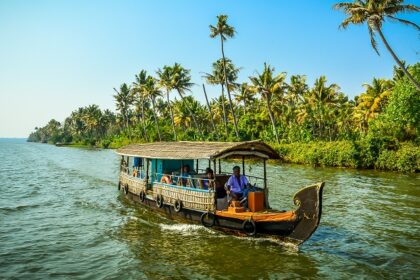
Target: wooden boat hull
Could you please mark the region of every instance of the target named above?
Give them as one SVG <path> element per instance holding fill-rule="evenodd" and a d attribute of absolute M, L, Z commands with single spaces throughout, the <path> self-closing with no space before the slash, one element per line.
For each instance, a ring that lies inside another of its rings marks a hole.
<path fill-rule="evenodd" d="M 297 207 L 295 211 L 288 211 L 290 218 L 276 221 L 271 219 L 250 221 L 251 220 L 243 217 L 228 217 L 218 214 L 219 210 L 214 213 L 209 213 L 204 211 L 182 208 L 179 212 L 175 211 L 174 206 L 165 203 L 159 208 L 153 196 L 147 195 L 142 202 L 139 195 L 128 191 L 127 196 L 131 200 L 147 207 L 166 216 L 171 219 L 185 221 L 193 223 L 200 223 L 206 226 L 210 226 L 222 231 L 233 234 L 242 236 L 251 235 L 255 237 L 269 237 L 299 245 L 309 238 L 319 225 L 322 211 L 322 194 L 324 183 L 319 183 L 302 189 L 294 195 L 294 202 Z M 277 212 L 279 216 L 281 212 Z M 208 220 L 210 222 L 203 222 Z"/>

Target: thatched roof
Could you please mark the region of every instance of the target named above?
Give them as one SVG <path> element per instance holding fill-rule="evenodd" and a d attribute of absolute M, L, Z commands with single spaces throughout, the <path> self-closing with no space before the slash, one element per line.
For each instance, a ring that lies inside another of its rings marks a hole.
<path fill-rule="evenodd" d="M 160 142 L 141 144 L 131 144 L 116 150 L 117 154 L 128 156 L 133 156 L 145 158 L 170 159 L 208 159 L 225 158 L 252 157 L 272 159 L 278 159 L 279 157 L 278 153 L 268 145 L 260 141 L 234 142 L 196 142 L 183 141 L 179 142 Z"/>

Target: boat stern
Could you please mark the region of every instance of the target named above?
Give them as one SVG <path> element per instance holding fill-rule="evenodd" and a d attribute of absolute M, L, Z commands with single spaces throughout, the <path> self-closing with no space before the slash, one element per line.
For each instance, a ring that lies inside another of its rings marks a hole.
<path fill-rule="evenodd" d="M 295 211 L 298 221 L 293 231 L 287 238 L 291 242 L 299 245 L 309 238 L 317 228 L 319 224 L 321 218 L 322 208 L 322 197 L 324 182 L 322 182 L 306 187 L 302 189 L 295 194 L 293 199 L 294 203 L 298 207 Z"/>

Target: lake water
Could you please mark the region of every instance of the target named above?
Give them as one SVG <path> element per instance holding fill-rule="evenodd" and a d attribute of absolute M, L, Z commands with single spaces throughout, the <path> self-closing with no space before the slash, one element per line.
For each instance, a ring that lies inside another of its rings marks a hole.
<path fill-rule="evenodd" d="M 420 199 L 420 175 L 341 169 L 316 168 L 288 165 L 270 165 L 268 169 L 271 207 L 285 209 L 292 207 L 292 196 L 300 187 L 314 182 L 325 181 L 323 213 L 319 229 L 299 249 L 265 239 L 241 238 L 222 234 L 200 226 L 176 223 L 130 202 L 117 189 L 119 157 L 111 150 L 98 150 L 57 147 L 45 144 L 27 143 L 22 140 L 0 140 L 0 279 L 37 279 L 56 278 L 87 279 L 175 279 L 185 278 L 212 279 L 237 279 L 322 278 L 347 279 L 351 277 L 371 279 L 395 278 L 415 278 L 420 270 Z M 250 170 L 255 173 L 262 172 L 258 166 Z"/>

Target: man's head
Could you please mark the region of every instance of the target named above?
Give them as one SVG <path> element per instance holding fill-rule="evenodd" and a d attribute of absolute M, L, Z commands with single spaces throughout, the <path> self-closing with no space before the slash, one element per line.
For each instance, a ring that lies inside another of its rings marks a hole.
<path fill-rule="evenodd" d="M 214 177 L 214 173 L 212 169 L 211 168 L 207 168 L 206 171 L 207 176 L 209 179 L 213 179 Z"/>
<path fill-rule="evenodd" d="M 236 176 L 240 176 L 240 167 L 238 166 L 234 166 L 233 169 L 233 174 Z"/>
<path fill-rule="evenodd" d="M 186 173 L 190 172 L 190 168 L 188 164 L 184 164 L 186 165 L 183 165 L 182 172 Z"/>

